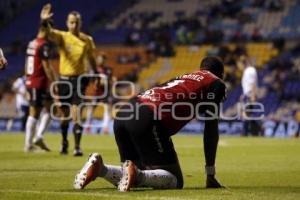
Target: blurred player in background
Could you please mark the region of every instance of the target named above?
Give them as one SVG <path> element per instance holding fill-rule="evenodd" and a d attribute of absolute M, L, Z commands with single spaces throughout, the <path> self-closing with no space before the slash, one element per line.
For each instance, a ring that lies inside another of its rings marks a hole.
<path fill-rule="evenodd" d="M 85 34 L 80 31 L 81 25 L 81 17 L 80 13 L 73 11 L 69 13 L 66 22 L 69 31 L 64 31 L 53 29 L 49 23 L 49 21 L 53 14 L 51 11 L 51 4 L 46 4 L 41 11 L 41 16 L 42 24 L 48 29 L 50 38 L 56 43 L 59 49 L 60 62 L 59 65 L 59 79 L 61 83 L 58 86 L 58 96 L 60 96 L 59 100 L 62 104 L 60 107 L 63 119 L 61 120 L 62 144 L 61 154 L 68 154 L 68 142 L 67 138 L 69 125 L 68 117 L 70 112 L 74 123 L 73 130 L 75 141 L 74 156 L 82 156 L 83 154 L 80 147 L 80 143 L 83 129 L 81 125 L 81 116 L 77 116 L 78 112 L 78 106 L 82 101 L 79 92 L 84 95 L 84 90 L 86 85 L 85 81 L 78 83 L 79 77 L 88 71 L 88 67 L 86 63 L 88 61 L 94 73 L 96 72 L 96 62 L 94 56 L 95 45 L 91 36 Z M 72 95 L 70 97 L 64 98 L 70 94 Z"/>
<path fill-rule="evenodd" d="M 101 133 L 104 134 L 109 134 L 109 126 L 111 119 L 111 110 L 113 98 L 112 95 L 112 86 L 113 82 L 117 79 L 112 75 L 112 70 L 110 66 L 106 65 L 107 58 L 107 54 L 103 52 L 100 52 L 96 59 L 97 65 L 97 73 L 103 77 L 103 81 L 99 80 L 92 82 L 87 89 L 87 92 L 89 96 L 94 96 L 96 97 L 103 96 L 105 91 L 106 92 L 108 93 L 102 98 L 93 100 L 93 104 L 99 102 L 103 103 L 105 107 L 103 115 L 103 118 L 101 126 Z M 86 122 L 87 130 L 88 132 L 91 126 L 93 115 L 94 109 L 95 111 L 96 106 L 88 106 L 87 109 L 87 117 Z"/>
<path fill-rule="evenodd" d="M 30 110 L 30 115 L 27 120 L 26 126 L 26 130 L 25 145 L 24 151 L 27 152 L 33 151 L 35 149 L 33 144 L 37 146 L 46 151 L 50 151 L 43 139 L 43 135 L 49 124 L 51 120 L 50 115 L 50 109 L 52 101 L 49 88 L 51 83 L 57 79 L 56 75 L 54 70 L 50 64 L 49 60 L 53 54 L 53 48 L 47 38 L 47 29 L 41 26 L 35 39 L 29 42 L 26 53 L 26 64 L 25 68 L 26 76 L 26 86 L 29 94 Z M 39 122 L 38 129 L 37 126 L 38 120 Z M 34 141 L 33 136 L 35 136 Z"/>
<path fill-rule="evenodd" d="M 82 189 L 97 177 L 102 177 L 117 186 L 120 191 L 129 191 L 131 187 L 139 186 L 144 187 L 151 187 L 159 189 L 181 189 L 183 186 L 183 178 L 182 173 L 175 149 L 174 148 L 171 136 L 175 134 L 186 124 L 195 117 L 195 113 L 190 116 L 192 109 L 200 113 L 205 114 L 204 144 L 206 180 L 206 188 L 217 188 L 224 187 L 215 179 L 215 163 L 219 134 L 218 128 L 219 108 L 220 103 L 224 100 L 226 87 L 222 80 L 224 72 L 224 67 L 222 62 L 216 57 L 207 57 L 202 60 L 200 70 L 190 74 L 183 75 L 171 80 L 163 85 L 152 88 L 130 100 L 128 104 L 122 107 L 117 114 L 114 124 L 115 137 L 119 150 L 121 160 L 123 167 L 107 165 L 104 165 L 101 156 L 96 153 L 92 154 L 80 172 L 75 178 L 74 189 Z M 172 106 L 177 102 L 184 103 L 188 106 L 181 105 L 177 107 Z M 206 103 L 199 109 L 195 109 L 200 103 Z M 161 118 L 156 118 L 157 113 Z M 182 117 L 191 116 L 184 119 Z M 174 108 L 175 116 L 172 111 Z"/>
<path fill-rule="evenodd" d="M 2 49 L 0 47 L 0 70 L 4 69 L 7 64 L 7 61 L 5 57 L 4 56 Z"/>
<path fill-rule="evenodd" d="M 25 131 L 26 123 L 29 113 L 29 103 L 27 99 L 27 91 L 25 81 L 26 83 L 26 78 L 27 77 L 23 76 L 18 78 L 14 81 L 12 88 L 12 91 L 15 92 L 16 96 L 16 109 L 18 117 L 21 119 L 21 131 Z"/>
<path fill-rule="evenodd" d="M 240 64 L 243 70 L 242 78 L 241 83 L 243 91 L 242 97 L 241 98 L 243 103 L 255 103 L 257 99 L 258 77 L 256 68 L 252 65 L 251 64 L 249 58 L 243 56 L 240 58 L 241 62 Z M 243 111 L 244 119 L 244 131 L 243 135 L 246 136 L 251 135 L 255 136 L 260 135 L 260 127 L 259 123 L 255 120 L 251 120 L 247 119 L 247 117 L 251 117 L 251 113 Z M 251 109 L 253 106 L 248 104 L 247 108 Z"/>

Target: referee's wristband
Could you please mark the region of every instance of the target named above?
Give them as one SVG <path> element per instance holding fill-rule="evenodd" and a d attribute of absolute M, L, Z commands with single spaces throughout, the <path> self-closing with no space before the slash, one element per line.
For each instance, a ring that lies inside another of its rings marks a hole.
<path fill-rule="evenodd" d="M 216 173 L 215 166 L 205 166 L 205 171 L 206 175 L 215 175 Z"/>

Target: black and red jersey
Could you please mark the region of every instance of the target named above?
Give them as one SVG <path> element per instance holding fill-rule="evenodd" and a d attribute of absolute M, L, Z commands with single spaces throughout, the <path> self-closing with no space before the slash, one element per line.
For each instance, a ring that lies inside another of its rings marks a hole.
<path fill-rule="evenodd" d="M 162 85 L 152 88 L 137 96 L 139 102 L 143 104 L 147 104 L 153 110 L 157 112 L 158 116 L 157 116 L 162 122 L 169 130 L 172 135 L 178 131 L 193 118 L 195 117 L 195 111 L 198 105 L 200 110 L 201 105 L 198 103 L 213 102 L 219 103 L 225 96 L 225 85 L 220 79 L 210 72 L 205 70 L 201 70 L 192 73 L 183 75 L 169 81 Z M 222 85 L 221 90 L 215 90 L 215 83 L 217 82 Z"/>
<path fill-rule="evenodd" d="M 97 88 L 95 96 L 100 96 L 104 94 L 105 88 L 103 87 L 106 87 L 107 92 L 107 96 L 104 98 L 107 98 L 111 96 L 112 80 L 112 71 L 111 67 L 104 65 L 100 65 L 102 66 L 97 66 L 97 73 L 105 77 L 106 81 L 105 86 L 99 87 Z"/>
<path fill-rule="evenodd" d="M 101 65 L 96 67 L 98 75 L 99 74 L 101 74 L 107 76 L 108 79 L 111 79 L 112 77 L 112 70 L 109 66 L 105 66 Z"/>
<path fill-rule="evenodd" d="M 46 89 L 48 86 L 48 79 L 45 72 L 42 64 L 42 60 L 48 60 L 50 57 L 50 47 L 51 49 L 49 42 L 45 39 L 41 38 L 37 38 L 29 42 L 26 52 L 26 62 L 25 66 L 26 72 L 26 88 Z"/>

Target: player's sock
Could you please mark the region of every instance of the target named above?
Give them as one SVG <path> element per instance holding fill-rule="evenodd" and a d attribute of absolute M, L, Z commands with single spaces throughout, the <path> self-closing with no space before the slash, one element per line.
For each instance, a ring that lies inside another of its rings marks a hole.
<path fill-rule="evenodd" d="M 80 125 L 76 123 L 75 125 L 74 123 L 73 131 L 75 142 L 75 149 L 80 149 L 80 143 L 82 134 L 82 130 L 83 130 L 82 126 L 80 126 Z"/>
<path fill-rule="evenodd" d="M 46 131 L 47 128 L 51 120 L 50 115 L 48 112 L 43 112 L 41 116 L 40 123 L 37 130 L 36 137 L 38 139 L 42 139 L 45 131 Z"/>
<path fill-rule="evenodd" d="M 68 123 L 62 123 L 61 126 L 61 130 L 63 142 L 67 141 L 68 130 L 69 126 Z"/>
<path fill-rule="evenodd" d="M 35 117 L 29 116 L 26 123 L 26 127 L 25 144 L 25 148 L 30 148 L 28 147 L 32 146 L 32 141 L 34 134 L 35 129 L 36 127 L 37 119 L 33 118 Z"/>
<path fill-rule="evenodd" d="M 103 178 L 114 185 L 117 186 L 119 182 L 122 177 L 122 168 L 119 166 L 108 165 L 104 165 L 104 166 L 100 172 L 99 173 L 99 177 L 101 177 Z"/>
<path fill-rule="evenodd" d="M 109 126 L 110 118 L 110 114 L 108 108 L 106 108 L 104 112 L 102 127 L 102 131 L 100 131 L 104 134 L 108 134 Z"/>
<path fill-rule="evenodd" d="M 155 170 L 139 170 L 137 180 L 137 186 L 152 187 L 158 189 L 176 189 L 177 187 L 177 177 L 168 171 L 161 169 L 157 169 Z"/>
<path fill-rule="evenodd" d="M 68 139 L 67 141 L 68 132 L 69 124 L 67 123 L 61 123 L 61 124 L 60 128 L 61 126 L 62 142 L 62 147 L 60 153 L 61 155 L 65 155 L 68 154 Z"/>
<path fill-rule="evenodd" d="M 215 166 L 205 166 L 205 171 L 206 175 L 213 175 L 213 177 L 216 173 Z"/>

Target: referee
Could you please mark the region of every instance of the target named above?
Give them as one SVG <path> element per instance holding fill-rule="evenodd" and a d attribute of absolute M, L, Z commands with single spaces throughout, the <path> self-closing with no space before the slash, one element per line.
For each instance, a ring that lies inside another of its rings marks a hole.
<path fill-rule="evenodd" d="M 83 79 L 79 79 L 81 75 L 86 74 L 88 70 L 88 66 L 87 63 L 89 63 L 95 73 L 96 71 L 96 63 L 94 55 L 95 45 L 92 37 L 80 31 L 81 25 L 81 16 L 79 12 L 73 11 L 68 14 L 66 23 L 68 31 L 57 30 L 52 28 L 49 22 L 53 14 L 51 11 L 51 4 L 46 4 L 42 9 L 40 17 L 43 25 L 48 27 L 50 39 L 54 41 L 58 47 L 60 59 L 59 66 L 60 84 L 58 84 L 58 93 L 60 104 L 61 102 L 60 110 L 62 117 L 61 121 L 62 147 L 60 153 L 63 155 L 68 154 L 68 142 L 67 138 L 69 125 L 69 121 L 67 118 L 71 112 L 72 119 L 74 123 L 73 132 L 75 140 L 74 156 L 83 156 L 80 146 L 81 137 L 83 128 L 80 124 L 81 118 L 77 116 L 78 110 L 78 105 L 82 103 L 79 93 L 83 94 L 86 83 L 83 81 L 79 84 L 78 80 L 85 80 Z"/>

